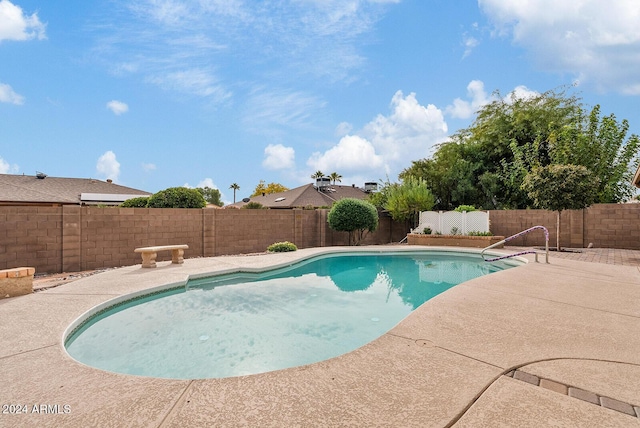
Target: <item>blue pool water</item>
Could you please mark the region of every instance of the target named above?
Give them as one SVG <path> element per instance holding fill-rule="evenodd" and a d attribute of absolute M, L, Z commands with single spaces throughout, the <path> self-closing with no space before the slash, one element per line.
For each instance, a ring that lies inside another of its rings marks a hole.
<path fill-rule="evenodd" d="M 184 287 L 132 300 L 108 309 L 91 318 L 67 338 L 65 346 L 72 357 L 85 364 L 109 371 L 137 375 L 180 379 L 219 378 L 259 373 L 317 362 L 349 352 L 381 336 L 424 302 L 459 283 L 512 266 L 504 263 L 486 263 L 479 256 L 450 253 L 423 252 L 386 255 L 360 253 L 316 258 L 285 268 L 258 274 L 235 274 L 192 280 Z"/>

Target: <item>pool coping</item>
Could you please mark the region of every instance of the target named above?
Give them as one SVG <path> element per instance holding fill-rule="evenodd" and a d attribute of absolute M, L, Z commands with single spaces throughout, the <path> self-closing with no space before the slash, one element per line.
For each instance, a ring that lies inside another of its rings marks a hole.
<path fill-rule="evenodd" d="M 601 421 L 617 426 L 640 424 L 638 418 L 540 388 L 503 376 L 513 370 L 532 371 L 534 375 L 634 406 L 640 405 L 640 392 L 633 387 L 580 376 L 590 368 L 607 373 L 610 379 L 635 378 L 640 362 L 640 340 L 634 332 L 640 327 L 640 274 L 637 268 L 601 265 L 551 258 L 551 264 L 533 263 L 466 282 L 432 299 L 379 339 L 349 354 L 312 365 L 238 378 L 186 381 L 151 379 L 108 373 L 76 363 L 61 348 L 64 331 L 84 311 L 128 292 L 184 282 L 188 274 L 204 276 L 211 272 L 282 267 L 301 259 L 331 252 L 352 252 L 354 247 L 304 249 L 294 253 L 191 259 L 177 267 L 159 263 L 158 269 L 139 269 L 140 265 L 112 270 L 32 295 L 0 301 L 3 339 L 0 343 L 0 396 L 5 404 L 45 405 L 46 413 L 0 414 L 0 425 L 81 426 L 95 425 L 130 426 L 190 426 L 213 425 L 310 426 L 369 425 L 436 426 L 521 425 L 545 417 L 570 427 L 583 421 Z M 426 247 L 375 246 L 356 249 L 368 251 L 410 251 Z M 602 290 L 602 283 L 615 285 L 616 297 Z M 501 328 L 520 332 L 522 339 L 505 335 Z M 68 404 L 71 413 L 53 412 Z M 496 411 L 517 406 L 519 412 Z M 73 385 L 83 385 L 83 390 L 73 391 Z M 577 294 L 579 303 L 569 299 Z M 526 324 L 521 319 L 538 320 Z"/>

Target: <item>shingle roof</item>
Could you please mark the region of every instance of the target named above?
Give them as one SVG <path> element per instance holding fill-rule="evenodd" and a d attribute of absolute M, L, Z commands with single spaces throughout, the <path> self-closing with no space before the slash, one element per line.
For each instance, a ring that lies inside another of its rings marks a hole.
<path fill-rule="evenodd" d="M 0 174 L 0 203 L 44 203 L 67 204 L 81 204 L 80 197 L 82 193 L 149 196 L 149 192 L 131 188 L 95 179 L 48 177 L 40 179 L 35 176 Z"/>
<path fill-rule="evenodd" d="M 363 190 L 354 186 L 331 185 L 324 190 L 320 190 L 310 183 L 284 192 L 255 196 L 250 198 L 250 202 L 256 202 L 268 208 L 291 208 L 311 206 L 316 207 L 326 207 L 330 206 L 335 202 L 344 198 L 353 198 L 362 199 L 366 198 L 368 194 Z M 246 204 L 245 202 L 239 202 L 230 206 L 240 207 Z"/>

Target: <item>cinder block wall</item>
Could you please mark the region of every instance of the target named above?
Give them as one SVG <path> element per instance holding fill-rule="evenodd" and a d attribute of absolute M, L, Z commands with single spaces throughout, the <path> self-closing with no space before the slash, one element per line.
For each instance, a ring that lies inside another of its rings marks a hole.
<path fill-rule="evenodd" d="M 331 231 L 327 223 L 327 210 L 251 210 L 108 208 L 74 206 L 54 207 L 0 207 L 0 270 L 21 266 L 34 266 L 37 273 L 69 272 L 100 268 L 132 265 L 140 263 L 140 256 L 133 252 L 134 248 L 144 246 L 174 244 L 188 244 L 190 248 L 185 251 L 185 258 L 261 252 L 273 243 L 287 240 L 293 242 L 300 248 L 348 245 L 348 233 Z M 592 242 L 595 247 L 640 249 L 640 204 L 601 204 L 582 210 L 562 212 L 562 245 L 566 247 L 585 247 Z M 555 243 L 556 213 L 542 210 L 511 210 L 507 211 L 490 211 L 491 231 L 496 235 L 510 236 L 535 225 L 543 225 L 550 230 L 551 245 Z M 401 241 L 408 231 L 407 225 L 392 221 L 390 217 L 381 214 L 377 231 L 365 237 L 363 244 L 382 244 Z M 544 244 L 543 232 L 534 232 L 510 243 L 514 245 L 536 246 Z M 158 254 L 158 261 L 170 260 L 170 252 Z"/>
<path fill-rule="evenodd" d="M 582 248 L 586 247 L 591 243 L 598 248 L 616 248 L 640 250 L 640 204 L 597 204 L 583 210 L 571 210 L 563 211 L 561 217 L 561 246 L 565 247 Z M 556 223 L 557 213 L 543 210 L 490 210 L 490 230 L 496 235 L 511 236 L 532 226 L 541 225 L 546 227 L 550 233 L 550 245 L 556 245 Z M 544 233 L 535 231 L 508 243 L 512 245 L 535 246 L 544 245 Z"/>
<path fill-rule="evenodd" d="M 64 206 L 60 207 L 0 207 L 0 269 L 22 266 L 36 266 L 36 273 L 70 272 L 100 268 L 126 266 L 140 263 L 140 255 L 133 252 L 136 247 L 175 244 L 188 244 L 189 248 L 185 253 L 185 258 L 261 252 L 274 242 L 292 241 L 300 248 L 348 244 L 347 233 L 331 231 L 327 223 L 327 210 L 248 210 L 112 208 Z M 366 236 L 364 244 L 379 244 L 399 241 L 407 234 L 407 228 L 381 215 L 379 231 Z M 160 252 L 157 261 L 171 260 L 171 252 Z"/>

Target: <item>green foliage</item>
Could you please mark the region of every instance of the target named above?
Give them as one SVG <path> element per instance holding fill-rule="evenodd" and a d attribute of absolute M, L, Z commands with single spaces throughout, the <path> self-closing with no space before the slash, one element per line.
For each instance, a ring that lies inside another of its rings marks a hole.
<path fill-rule="evenodd" d="M 338 231 L 345 231 L 349 233 L 349 243 L 359 244 L 363 238 L 365 231 L 372 232 L 376 230 L 378 226 L 378 213 L 376 207 L 367 201 L 353 198 L 345 198 L 336 202 L 328 214 L 328 222 L 331 229 Z"/>
<path fill-rule="evenodd" d="M 539 208 L 555 211 L 561 211 L 569 209 L 583 209 L 594 203 L 597 197 L 596 190 L 599 185 L 599 179 L 592 174 L 586 167 L 574 165 L 549 165 L 544 167 L 537 167 L 525 177 L 522 187 L 533 201 L 534 205 Z"/>
<path fill-rule="evenodd" d="M 148 208 L 202 208 L 206 206 L 206 202 L 199 190 L 182 187 L 175 187 L 163 190 L 156 193 L 149 198 Z"/>
<path fill-rule="evenodd" d="M 486 209 L 525 208 L 532 203 L 521 186 L 528 167 L 523 170 L 514 165 L 515 157 L 512 147 L 521 148 L 543 165 L 549 163 L 549 143 L 551 135 L 555 135 L 565 126 L 579 120 L 581 108 L 578 98 L 566 94 L 564 90 L 547 92 L 526 98 L 504 97 L 498 92 L 494 93 L 494 100 L 480 109 L 474 122 L 470 127 L 459 131 L 451 137 L 449 142 L 440 145 L 432 158 L 413 162 L 412 166 L 401 173 L 401 179 L 410 176 L 424 179 L 435 196 L 435 209 L 450 210 L 459 205 L 472 205 Z"/>
<path fill-rule="evenodd" d="M 450 233 L 452 235 L 461 235 L 461 233 L 458 227 L 452 227 Z"/>
<path fill-rule="evenodd" d="M 584 209 L 596 201 L 599 184 L 599 179 L 592 174 L 586 167 L 574 165 L 555 165 L 537 167 L 525 177 L 522 187 L 533 201 L 535 207 L 555 211 L 557 211 L 557 250 L 560 251 L 561 214 L 563 210 L 574 209 Z"/>
<path fill-rule="evenodd" d="M 120 206 L 122 207 L 137 208 L 145 208 L 148 206 L 149 198 L 150 197 L 144 196 L 140 197 L 138 197 L 129 199 L 124 201 Z"/>
<path fill-rule="evenodd" d="M 298 247 L 294 244 L 288 241 L 283 241 L 285 242 L 277 242 L 273 244 L 270 245 L 267 249 L 268 252 L 285 252 L 296 251 Z"/>
<path fill-rule="evenodd" d="M 310 176 L 313 179 L 323 178 L 325 176 L 323 172 L 319 170 Z"/>
<path fill-rule="evenodd" d="M 402 184 L 388 186 L 385 190 L 387 199 L 384 208 L 388 210 L 393 219 L 397 221 L 403 221 L 410 220 L 415 224 L 421 211 L 430 210 L 434 204 L 434 198 L 427 186 L 425 181 L 421 179 L 416 179 L 412 177 L 407 177 Z"/>
<path fill-rule="evenodd" d="M 221 192 L 217 189 L 210 188 L 206 186 L 203 188 L 196 188 L 196 190 L 202 194 L 206 202 L 217 206 L 221 207 L 225 204 L 221 200 Z"/>
<path fill-rule="evenodd" d="M 460 205 L 454 209 L 454 211 L 459 212 L 471 212 L 476 211 L 476 208 L 472 205 Z"/>
<path fill-rule="evenodd" d="M 633 134 L 627 138 L 629 124 L 626 119 L 619 123 L 614 114 L 600 118 L 600 105 L 595 105 L 588 117 L 579 122 L 565 127 L 551 139 L 551 157 L 553 163 L 581 165 L 587 167 L 600 181 L 596 192 L 597 196 L 596 202 L 605 203 L 616 203 L 628 200 L 634 194 L 634 187 L 631 182 L 638 160 L 638 153 L 640 149 L 640 139 L 637 135 Z"/>
<path fill-rule="evenodd" d="M 423 229 L 423 233 L 429 235 L 432 233 L 432 229 L 428 227 L 426 227 Z"/>
<path fill-rule="evenodd" d="M 341 182 L 341 180 L 342 176 L 336 172 L 332 172 L 329 176 L 329 178 L 334 185 L 337 183 L 335 182 Z"/>
<path fill-rule="evenodd" d="M 281 184 L 277 183 L 273 183 L 265 184 L 264 180 L 260 180 L 259 184 L 257 185 L 252 194 L 251 197 L 259 196 L 263 194 L 270 194 L 284 192 L 290 189 Z"/>
<path fill-rule="evenodd" d="M 250 202 L 246 204 L 241 207 L 243 209 L 266 209 L 263 205 L 257 202 L 253 201 Z"/>
<path fill-rule="evenodd" d="M 485 232 L 475 231 L 471 231 L 467 233 L 467 236 L 493 236 L 493 233 L 489 231 Z"/>

